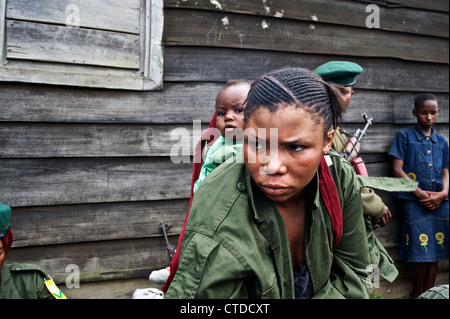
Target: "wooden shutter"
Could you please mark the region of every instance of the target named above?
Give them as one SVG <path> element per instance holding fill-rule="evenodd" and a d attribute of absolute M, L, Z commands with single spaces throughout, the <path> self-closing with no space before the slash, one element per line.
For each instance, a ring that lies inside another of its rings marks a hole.
<path fill-rule="evenodd" d="M 163 0 L 0 0 L 0 80 L 103 88 L 137 90 L 147 90 L 162 89 L 163 75 L 162 35 L 163 23 Z"/>

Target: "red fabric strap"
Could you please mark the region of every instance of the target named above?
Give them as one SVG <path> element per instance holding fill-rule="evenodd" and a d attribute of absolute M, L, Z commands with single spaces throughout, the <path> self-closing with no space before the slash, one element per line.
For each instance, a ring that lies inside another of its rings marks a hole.
<path fill-rule="evenodd" d="M 333 242 L 332 249 L 334 250 L 338 245 L 342 236 L 343 227 L 343 223 L 342 212 L 340 203 L 337 191 L 336 186 L 330 172 L 328 165 L 324 156 L 323 155 L 319 167 L 319 190 L 322 197 L 324 201 L 331 219 L 333 235 Z"/>

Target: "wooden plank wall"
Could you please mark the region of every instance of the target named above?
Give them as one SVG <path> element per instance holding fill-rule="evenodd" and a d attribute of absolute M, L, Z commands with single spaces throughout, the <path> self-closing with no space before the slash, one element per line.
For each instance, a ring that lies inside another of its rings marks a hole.
<path fill-rule="evenodd" d="M 8 59 L 26 60 L 91 65 L 120 68 L 139 69 L 139 24 L 140 1 L 136 0 L 124 2 L 103 0 L 99 1 L 82 2 L 75 5 L 79 17 L 76 28 L 67 27 L 67 17 L 71 2 L 48 0 L 44 2 L 40 1 L 32 1 L 17 0 L 8 2 L 7 9 L 7 20 L 6 25 L 8 44 L 7 55 Z"/>
<path fill-rule="evenodd" d="M 166 266 L 169 260 L 158 224 L 163 221 L 175 224 L 169 231 L 171 243 L 176 244 L 187 208 L 192 163 L 174 163 L 170 157 L 175 129 L 184 129 L 195 135 L 193 121 L 200 120 L 205 126 L 211 118 L 216 94 L 228 78 L 254 79 L 273 69 L 288 66 L 299 66 L 312 69 L 329 60 L 351 60 L 363 66 L 364 72 L 359 78 L 354 99 L 343 119 L 342 127 L 351 131 L 363 125 L 362 111 L 375 118 L 364 140 L 362 151 L 370 174 L 376 176 L 390 176 L 390 162 L 386 153 L 396 131 L 415 123 L 411 113 L 414 97 L 421 92 L 432 92 L 438 96 L 441 109 L 437 131 L 449 139 L 448 1 L 396 1 L 380 6 L 380 29 L 366 28 L 366 1 L 322 0 L 317 1 L 225 0 L 165 0 L 164 50 L 164 91 L 140 92 L 5 82 L 0 82 L 0 201 L 13 207 L 14 246 L 8 258 L 9 262 L 34 262 L 46 268 L 69 296 L 80 298 L 129 298 L 136 287 L 144 288 L 151 284 L 145 279 L 151 270 Z M 390 224 L 376 233 L 395 258 L 398 249 L 400 218 L 398 205 L 388 193 L 381 193 L 394 215 Z M 81 289 L 66 289 L 64 283 L 71 271 L 65 268 L 73 263 L 80 268 Z M 192 150 L 192 141 L 186 141 L 183 148 Z M 400 264 L 404 278 L 409 271 Z M 442 267 L 448 271 L 448 262 Z"/>

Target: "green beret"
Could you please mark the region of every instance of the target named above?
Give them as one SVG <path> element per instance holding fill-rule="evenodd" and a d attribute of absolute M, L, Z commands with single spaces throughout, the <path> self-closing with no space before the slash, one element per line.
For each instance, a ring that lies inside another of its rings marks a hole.
<path fill-rule="evenodd" d="M 320 76 L 326 81 L 345 86 L 353 86 L 356 82 L 356 76 L 363 72 L 363 68 L 359 65 L 355 63 L 346 61 L 330 61 L 316 68 L 314 72 Z"/>
<path fill-rule="evenodd" d="M 0 203 L 0 237 L 2 237 L 6 234 L 3 234 L 9 229 L 9 225 L 11 216 L 11 208 L 7 205 Z"/>

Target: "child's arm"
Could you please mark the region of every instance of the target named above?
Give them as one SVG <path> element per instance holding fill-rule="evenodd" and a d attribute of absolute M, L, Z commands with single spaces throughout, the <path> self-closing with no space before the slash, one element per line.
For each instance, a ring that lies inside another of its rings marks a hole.
<path fill-rule="evenodd" d="M 403 161 L 399 159 L 394 157 L 393 160 L 393 173 L 395 177 L 404 178 L 409 178 L 409 177 L 403 170 L 403 166 L 404 162 Z M 417 188 L 412 194 L 414 194 L 419 200 L 426 199 L 430 197 L 430 194 L 429 194 L 418 187 Z"/>
<path fill-rule="evenodd" d="M 448 197 L 449 187 L 449 172 L 447 168 L 443 169 L 442 170 L 442 187 L 441 191 L 437 192 L 428 191 L 426 192 L 430 195 L 427 199 L 420 200 L 421 205 L 426 208 L 432 210 L 437 209 L 442 202 L 443 201 Z"/>

